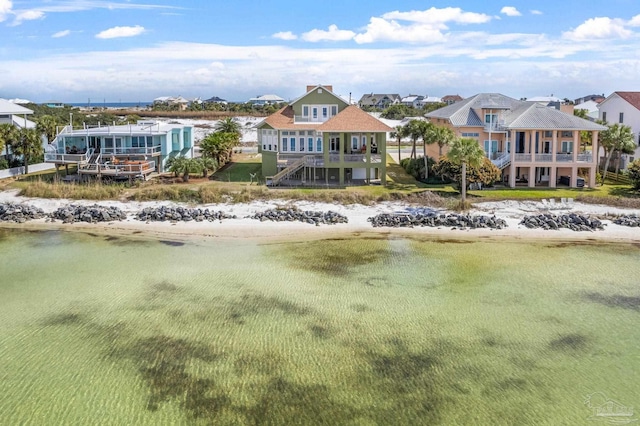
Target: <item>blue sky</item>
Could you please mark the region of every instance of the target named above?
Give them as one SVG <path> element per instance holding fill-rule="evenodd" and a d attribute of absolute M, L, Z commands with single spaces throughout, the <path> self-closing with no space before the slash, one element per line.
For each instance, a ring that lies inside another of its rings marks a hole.
<path fill-rule="evenodd" d="M 630 0 L 448 1 L 331 0 L 317 3 L 285 0 L 183 0 L 0 0 L 0 98 L 24 98 L 37 102 L 55 99 L 66 102 L 104 101 L 148 101 L 160 96 L 208 97 L 217 96 L 230 100 L 245 100 L 254 96 L 273 93 L 290 100 L 302 94 L 307 84 L 332 84 L 335 93 L 356 98 L 369 92 L 442 96 L 455 93 L 465 97 L 481 92 L 499 92 L 516 98 L 549 95 L 572 99 L 593 93 L 640 90 L 640 0 Z"/>

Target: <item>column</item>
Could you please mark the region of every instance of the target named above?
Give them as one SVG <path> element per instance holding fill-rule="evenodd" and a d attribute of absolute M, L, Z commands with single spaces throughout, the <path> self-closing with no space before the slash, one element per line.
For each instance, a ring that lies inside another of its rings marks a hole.
<path fill-rule="evenodd" d="M 597 170 L 597 166 L 593 165 L 589 167 L 589 180 L 588 184 L 590 188 L 595 188 L 597 185 L 596 178 Z"/>
<path fill-rule="evenodd" d="M 597 131 L 592 131 L 592 161 L 597 170 L 598 161 L 599 157 L 599 153 L 598 136 L 599 132 Z"/>
<path fill-rule="evenodd" d="M 577 177 L 578 167 L 574 165 L 574 166 L 571 167 L 571 178 L 570 187 L 575 188 L 577 187 Z"/>
<path fill-rule="evenodd" d="M 380 178 L 382 186 L 386 185 L 386 134 L 377 134 L 376 137 L 378 141 L 377 146 L 378 144 L 378 152 L 381 158 L 381 162 L 379 168 Z"/>
<path fill-rule="evenodd" d="M 528 133 L 530 133 L 530 148 L 531 162 L 534 163 L 535 161 L 536 152 L 536 148 L 535 143 L 536 145 L 536 141 L 535 134 L 536 136 L 536 131 L 532 130 Z"/>
<path fill-rule="evenodd" d="M 550 168 L 549 187 L 552 188 L 556 188 L 557 184 L 557 168 L 554 163 Z"/>
<path fill-rule="evenodd" d="M 515 164 L 513 160 L 514 154 L 515 149 L 512 149 L 512 161 L 509 167 L 509 187 L 514 188 L 515 188 L 516 184 L 516 168 Z"/>
<path fill-rule="evenodd" d="M 553 130 L 552 133 L 552 162 L 554 163 L 556 162 L 556 158 L 558 145 L 558 140 L 557 136 L 558 132 L 557 130 Z"/>
<path fill-rule="evenodd" d="M 536 172 L 536 168 L 535 165 L 531 165 L 529 168 L 528 185 L 528 187 L 532 188 L 535 187 Z"/>
<path fill-rule="evenodd" d="M 580 146 L 579 133 L 579 131 L 575 130 L 573 132 L 573 148 L 572 146 L 573 162 L 576 163 L 577 161 L 577 157 Z"/>

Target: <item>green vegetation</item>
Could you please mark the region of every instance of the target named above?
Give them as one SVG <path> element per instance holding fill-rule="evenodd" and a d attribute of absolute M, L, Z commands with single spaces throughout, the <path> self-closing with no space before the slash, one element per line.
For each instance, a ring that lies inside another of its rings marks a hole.
<path fill-rule="evenodd" d="M 630 164 L 627 168 L 627 174 L 629 178 L 633 185 L 634 189 L 640 190 L 640 160 L 636 160 Z"/>
<path fill-rule="evenodd" d="M 460 138 L 462 139 L 457 139 L 451 144 L 451 148 L 447 156 L 448 160 L 452 163 L 461 166 L 461 203 L 463 207 L 466 201 L 467 179 L 467 165 L 471 168 L 477 167 L 478 168 L 483 164 L 483 160 L 486 159 L 484 152 L 475 139 L 467 138 Z"/>

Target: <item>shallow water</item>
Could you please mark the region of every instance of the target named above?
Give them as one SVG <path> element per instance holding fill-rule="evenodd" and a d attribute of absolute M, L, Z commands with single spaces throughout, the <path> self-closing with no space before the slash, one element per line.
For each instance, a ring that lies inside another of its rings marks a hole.
<path fill-rule="evenodd" d="M 352 237 L 310 242 L 262 244 L 247 242 L 180 243 L 57 232 L 0 231 L 0 424 L 531 424 L 586 424 L 599 400 L 585 406 L 585 397 L 596 392 L 629 407 L 640 406 L 640 289 L 637 282 L 640 249 L 634 245 L 450 241 L 380 237 Z"/>

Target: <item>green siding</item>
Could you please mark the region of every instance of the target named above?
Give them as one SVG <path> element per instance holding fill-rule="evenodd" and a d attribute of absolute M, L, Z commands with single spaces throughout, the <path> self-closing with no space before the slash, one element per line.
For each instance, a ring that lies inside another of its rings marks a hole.
<path fill-rule="evenodd" d="M 277 152 L 268 152 L 266 151 L 262 153 L 262 175 L 266 177 L 267 176 L 272 176 L 278 173 L 277 166 Z"/>
<path fill-rule="evenodd" d="M 338 112 L 342 111 L 348 104 L 340 98 L 330 93 L 326 89 L 322 88 L 322 93 L 317 93 L 319 88 L 317 88 L 311 92 L 310 92 L 298 100 L 292 105 L 295 115 L 302 116 L 302 105 L 338 105 Z"/>

